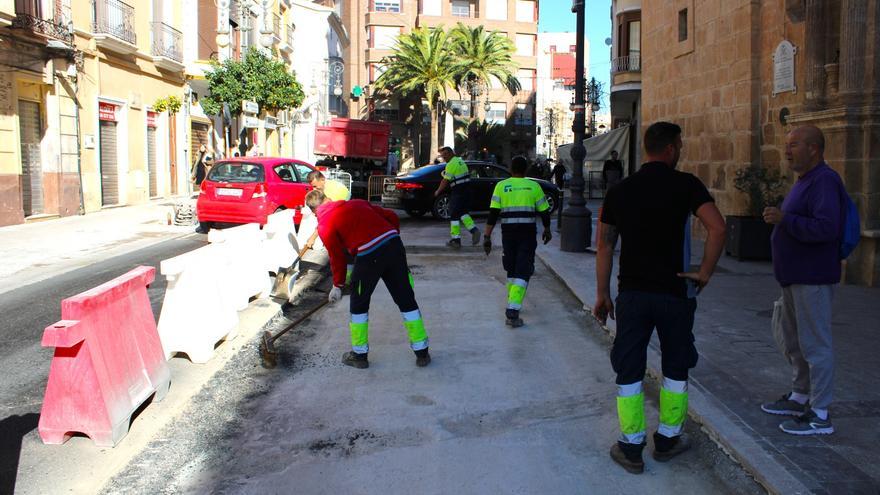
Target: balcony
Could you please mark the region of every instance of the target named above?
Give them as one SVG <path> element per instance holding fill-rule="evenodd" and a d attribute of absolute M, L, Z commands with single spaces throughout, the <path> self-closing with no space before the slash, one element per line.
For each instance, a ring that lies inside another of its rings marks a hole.
<path fill-rule="evenodd" d="M 184 70 L 183 57 L 182 34 L 181 32 L 166 24 L 161 22 L 152 22 L 152 43 L 151 52 L 155 65 L 160 69 L 171 72 L 180 72 Z"/>
<path fill-rule="evenodd" d="M 273 15 L 273 34 L 272 32 L 273 40 L 273 44 L 277 46 L 282 43 L 281 22 L 281 16 L 275 12 Z"/>
<path fill-rule="evenodd" d="M 57 23 L 52 20 L 43 18 L 40 0 L 20 0 L 16 3 L 15 16 L 12 20 L 11 28 L 20 29 L 37 34 L 49 39 L 59 40 L 69 45 L 73 43 L 73 37 L 71 32 L 61 23 Z"/>
<path fill-rule="evenodd" d="M 284 53 L 288 54 L 292 53 L 294 44 L 294 39 L 295 25 L 291 24 L 286 26 L 286 30 L 284 39 L 279 46 L 279 50 Z"/>
<path fill-rule="evenodd" d="M 640 64 L 640 54 L 618 57 L 612 60 L 612 73 L 614 74 L 624 72 L 640 72 L 641 69 Z"/>
<path fill-rule="evenodd" d="M 93 0 L 94 17 L 93 30 L 94 38 L 98 47 L 126 55 L 137 51 L 137 40 L 134 26 L 135 8 L 119 0 Z"/>

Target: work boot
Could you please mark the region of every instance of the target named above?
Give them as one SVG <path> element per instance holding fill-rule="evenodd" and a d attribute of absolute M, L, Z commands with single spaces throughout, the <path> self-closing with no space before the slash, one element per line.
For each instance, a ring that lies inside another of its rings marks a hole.
<path fill-rule="evenodd" d="M 505 325 L 515 328 L 523 326 L 524 324 L 523 320 L 519 316 L 519 311 L 514 309 L 506 309 L 505 313 L 506 319 Z"/>
<path fill-rule="evenodd" d="M 455 248 L 461 248 L 461 240 L 459 239 L 450 239 L 447 244 L 448 247 Z"/>
<path fill-rule="evenodd" d="M 431 361 L 431 359 L 428 348 L 415 351 L 416 359 L 416 367 L 424 367 L 428 365 Z"/>
<path fill-rule="evenodd" d="M 475 228 L 471 231 L 472 239 L 472 245 L 474 246 L 478 245 L 481 239 L 481 233 L 479 229 Z"/>
<path fill-rule="evenodd" d="M 364 369 L 369 367 L 368 357 L 368 353 L 356 353 L 352 351 L 347 351 L 343 356 L 342 361 L 345 365 L 360 369 Z"/>
<path fill-rule="evenodd" d="M 644 462 L 642 458 L 642 451 L 646 444 L 631 444 L 618 441 L 610 448 L 610 457 L 627 471 L 633 474 L 640 474 L 644 472 Z"/>
<path fill-rule="evenodd" d="M 654 435 L 654 450 L 652 455 L 655 460 L 659 462 L 665 462 L 670 460 L 674 457 L 690 449 L 691 443 L 688 434 L 683 434 L 670 438 L 655 432 Z"/>

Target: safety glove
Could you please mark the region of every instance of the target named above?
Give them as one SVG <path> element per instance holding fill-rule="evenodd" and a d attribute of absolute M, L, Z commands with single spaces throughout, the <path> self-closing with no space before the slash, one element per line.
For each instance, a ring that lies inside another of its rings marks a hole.
<path fill-rule="evenodd" d="M 483 246 L 485 252 L 487 256 L 491 254 L 492 246 L 491 237 L 489 236 L 484 235 Z"/>
<path fill-rule="evenodd" d="M 338 301 L 342 298 L 342 289 L 334 286 L 331 290 L 328 295 L 328 302 L 332 304 Z"/>
<path fill-rule="evenodd" d="M 548 243 L 552 240 L 552 234 L 550 229 L 544 229 L 542 236 L 543 243 L 546 245 Z"/>

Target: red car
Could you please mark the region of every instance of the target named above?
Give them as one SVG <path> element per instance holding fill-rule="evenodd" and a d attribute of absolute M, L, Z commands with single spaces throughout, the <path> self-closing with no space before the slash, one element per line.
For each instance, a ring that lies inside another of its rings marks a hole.
<path fill-rule="evenodd" d="M 303 205 L 305 196 L 312 188 L 307 181 L 308 173 L 317 169 L 312 165 L 295 159 L 271 157 L 239 157 L 216 162 L 201 185 L 197 205 L 197 212 L 201 231 L 208 231 L 214 222 L 239 224 L 256 223 L 263 225 L 267 222 L 267 216 L 279 210 L 296 208 L 295 223 L 299 224 L 301 217 L 299 210 Z"/>

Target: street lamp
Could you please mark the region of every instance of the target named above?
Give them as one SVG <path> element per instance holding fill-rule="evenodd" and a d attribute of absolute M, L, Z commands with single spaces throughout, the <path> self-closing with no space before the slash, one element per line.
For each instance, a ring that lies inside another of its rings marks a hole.
<path fill-rule="evenodd" d="M 583 143 L 585 134 L 584 53 L 585 5 L 583 0 L 573 0 L 572 12 L 576 13 L 576 71 L 574 112 L 574 121 L 572 127 L 574 135 L 574 141 L 571 151 L 572 164 L 571 197 L 562 215 L 562 228 L 560 243 L 560 250 L 568 252 L 583 252 L 590 246 L 591 228 L 591 212 L 586 206 L 584 191 L 583 163 L 586 156 L 586 150 Z"/>

